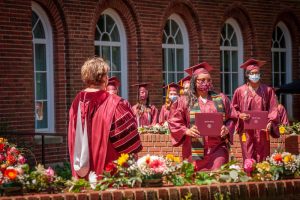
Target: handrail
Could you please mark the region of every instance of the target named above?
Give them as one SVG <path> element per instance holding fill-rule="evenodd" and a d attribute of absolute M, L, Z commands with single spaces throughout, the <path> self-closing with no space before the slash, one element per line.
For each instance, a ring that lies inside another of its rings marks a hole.
<path fill-rule="evenodd" d="M 44 150 L 45 142 L 45 136 L 67 136 L 66 134 L 58 133 L 54 133 L 38 132 L 29 132 L 13 131 L 8 131 L 6 132 L 0 132 L 0 136 L 6 135 L 10 135 L 27 136 L 42 136 L 42 162 L 43 166 L 45 163 L 45 148 Z"/>

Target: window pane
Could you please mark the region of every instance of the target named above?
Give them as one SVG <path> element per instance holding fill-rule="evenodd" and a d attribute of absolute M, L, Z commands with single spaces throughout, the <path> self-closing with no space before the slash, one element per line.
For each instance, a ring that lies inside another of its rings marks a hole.
<path fill-rule="evenodd" d="M 234 31 L 231 25 L 229 24 L 227 24 L 227 38 L 230 39 Z"/>
<path fill-rule="evenodd" d="M 225 93 L 226 95 L 230 94 L 230 85 L 231 79 L 230 74 L 224 74 L 225 82 Z"/>
<path fill-rule="evenodd" d="M 168 58 L 167 60 L 167 55 L 168 49 L 163 48 L 163 71 L 166 71 L 167 69 L 167 65 L 168 63 L 167 62 Z"/>
<path fill-rule="evenodd" d="M 179 28 L 177 24 L 174 20 L 171 20 L 171 35 L 174 36 L 175 36 L 175 34 Z"/>
<path fill-rule="evenodd" d="M 230 41 L 226 39 L 225 41 L 224 39 L 224 46 L 231 46 L 230 42 L 228 42 Z"/>
<path fill-rule="evenodd" d="M 45 101 L 39 101 L 37 102 L 36 103 L 36 129 L 39 129 L 48 128 L 48 117 L 47 106 L 47 102 Z"/>
<path fill-rule="evenodd" d="M 106 30 L 109 34 L 111 32 L 113 27 L 115 23 L 113 19 L 108 15 L 106 15 Z"/>
<path fill-rule="evenodd" d="M 274 83 L 273 81 L 274 87 L 279 87 L 280 85 L 279 74 L 278 73 L 274 73 Z"/>
<path fill-rule="evenodd" d="M 177 78 L 176 82 L 178 82 L 180 80 L 184 77 L 184 73 L 177 73 Z"/>
<path fill-rule="evenodd" d="M 283 33 L 281 29 L 277 26 L 277 36 L 276 40 L 279 41 L 280 41 L 280 39 Z"/>
<path fill-rule="evenodd" d="M 231 96 L 235 90 L 238 86 L 238 74 L 237 73 L 233 73 L 232 76 L 232 91 Z"/>
<path fill-rule="evenodd" d="M 235 51 L 230 52 L 232 53 L 232 72 L 238 72 L 238 53 L 239 52 Z"/>
<path fill-rule="evenodd" d="M 171 48 L 169 48 L 168 51 L 168 71 L 175 71 L 175 49 Z"/>
<path fill-rule="evenodd" d="M 42 24 L 40 20 L 39 20 L 37 25 L 36 26 L 34 30 L 34 38 L 44 39 L 45 37 L 44 29 Z"/>
<path fill-rule="evenodd" d="M 220 71 L 223 72 L 223 52 L 225 51 L 220 51 Z"/>
<path fill-rule="evenodd" d="M 184 63 L 183 62 L 184 59 L 183 56 L 184 58 L 183 53 L 183 49 L 178 49 L 176 50 L 177 52 L 177 56 L 176 54 L 177 58 L 177 71 L 183 71 L 184 67 Z"/>
<path fill-rule="evenodd" d="M 285 42 L 285 38 L 283 34 L 283 38 L 282 36 L 280 43 L 280 48 L 285 48 L 286 46 Z"/>
<path fill-rule="evenodd" d="M 286 72 L 286 53 L 284 52 L 279 53 L 281 54 L 281 72 Z"/>
<path fill-rule="evenodd" d="M 285 73 L 281 73 L 281 83 L 280 84 L 282 85 L 286 83 L 286 74 Z"/>
<path fill-rule="evenodd" d="M 224 70 L 225 72 L 229 72 L 230 68 L 230 51 L 224 51 Z"/>
<path fill-rule="evenodd" d="M 100 40 L 101 35 L 96 27 L 95 32 L 95 40 Z M 98 26 L 97 25 L 97 27 L 98 27 Z"/>
<path fill-rule="evenodd" d="M 222 29 L 221 34 L 221 35 L 225 40 L 226 36 L 226 24 L 225 24 Z M 223 45 L 221 44 L 220 44 L 221 46 Z"/>
<path fill-rule="evenodd" d="M 223 73 L 220 74 L 221 78 L 220 86 L 221 92 L 225 93 L 225 85 L 223 85 Z"/>
<path fill-rule="evenodd" d="M 174 37 L 169 37 L 167 41 L 167 44 L 175 44 L 175 42 L 173 38 Z"/>
<path fill-rule="evenodd" d="M 35 44 L 35 70 L 38 71 L 46 71 L 46 48 L 45 44 Z"/>
<path fill-rule="evenodd" d="M 37 21 L 39 17 L 38 17 L 36 13 L 32 11 L 32 28 L 33 28 Z"/>
<path fill-rule="evenodd" d="M 105 23 L 104 19 L 104 15 L 101 15 L 99 20 L 98 20 L 97 24 L 102 34 L 104 31 L 104 27 Z"/>
<path fill-rule="evenodd" d="M 175 75 L 177 74 L 173 73 L 169 73 L 168 76 L 168 84 L 176 81 L 175 79 Z"/>
<path fill-rule="evenodd" d="M 36 73 L 36 100 L 43 100 L 47 99 L 47 80 L 46 75 L 48 74 L 44 73 Z"/>
<path fill-rule="evenodd" d="M 231 46 L 238 46 L 236 34 L 234 33 L 232 38 L 231 41 Z"/>
<path fill-rule="evenodd" d="M 112 41 L 116 41 L 119 42 L 120 40 L 119 32 L 117 26 L 115 26 L 111 34 L 111 39 Z"/>
<path fill-rule="evenodd" d="M 113 63 L 111 67 L 113 71 L 121 71 L 121 58 L 120 51 L 120 47 L 112 47 L 112 55 Z"/>
<path fill-rule="evenodd" d="M 279 52 L 273 52 L 273 60 L 274 72 L 279 72 Z"/>
<path fill-rule="evenodd" d="M 170 34 L 170 30 L 169 23 L 170 25 L 170 20 L 168 20 L 164 28 L 165 33 L 168 37 Z"/>
<path fill-rule="evenodd" d="M 95 46 L 95 55 L 100 56 L 100 47 L 99 46 Z"/>
<path fill-rule="evenodd" d="M 163 81 L 165 86 L 167 83 L 167 79 L 166 74 L 167 73 L 163 72 Z"/>
<path fill-rule="evenodd" d="M 110 36 L 106 33 L 105 32 L 102 36 L 101 41 L 110 41 Z"/>
<path fill-rule="evenodd" d="M 176 44 L 183 44 L 182 33 L 181 35 L 181 31 L 180 28 L 176 36 L 175 41 L 176 39 Z"/>
<path fill-rule="evenodd" d="M 110 57 L 110 47 L 108 46 L 101 46 L 102 51 L 102 55 L 101 56 L 105 61 L 106 62 L 108 63 L 111 68 Z"/>

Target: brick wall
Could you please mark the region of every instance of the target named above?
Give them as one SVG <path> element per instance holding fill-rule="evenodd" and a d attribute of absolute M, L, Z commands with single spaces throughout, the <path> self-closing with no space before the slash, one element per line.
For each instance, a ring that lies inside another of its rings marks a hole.
<path fill-rule="evenodd" d="M 182 150 L 181 146 L 177 147 L 173 147 L 171 141 L 170 135 L 148 134 L 141 134 L 141 138 L 143 146 L 143 150 L 138 155 L 141 156 L 148 154 L 160 155 L 165 156 L 168 154 L 172 154 L 176 156 L 182 156 Z M 270 138 L 270 152 L 273 153 L 278 147 L 285 148 L 286 146 L 286 151 L 296 154 L 300 153 L 300 136 L 288 136 L 280 139 Z M 238 135 L 234 135 L 234 143 L 231 147 L 230 156 L 234 156 L 237 161 L 242 162 L 242 152 L 240 144 L 240 140 Z"/>
<path fill-rule="evenodd" d="M 300 199 L 300 180 L 294 179 L 296 180 L 287 180 L 267 182 L 237 183 L 217 184 L 213 184 L 209 186 L 197 186 L 195 185 L 179 187 L 144 188 L 109 190 L 102 192 L 73 193 L 51 194 L 41 194 L 10 197 L 3 197 L 0 199 L 11 200 L 22 200 L 33 199 L 37 200 L 54 199 L 60 200 L 79 199 L 77 200 L 86 199 L 95 200 L 99 199 L 104 200 L 119 200 L 123 199 L 136 200 L 144 200 L 148 199 L 154 200 L 158 199 L 165 200 L 178 200 L 185 199 L 185 197 L 189 192 L 192 196 L 191 197 L 192 200 L 215 200 L 215 194 L 223 195 L 223 198 L 226 199 L 226 195 L 229 194 L 229 198 L 233 200 L 248 199 L 268 199 L 272 200 L 283 199 Z"/>
<path fill-rule="evenodd" d="M 35 0 L 48 15 L 53 31 L 55 94 L 55 132 L 66 134 L 67 128 L 68 109 L 76 93 L 84 87 L 80 79 L 80 68 L 86 58 L 94 55 L 94 42 L 95 26 L 102 12 L 108 8 L 114 9 L 119 15 L 125 28 L 127 38 L 128 86 L 141 80 L 154 83 L 150 89 L 151 100 L 159 109 L 162 105 L 161 88 L 163 83 L 161 46 L 163 28 L 169 16 L 174 13 L 178 14 L 182 19 L 187 27 L 189 38 L 189 66 L 204 60 L 216 67 L 212 74 L 215 87 L 219 89 L 220 76 L 219 72 L 220 60 L 219 49 L 220 31 L 225 21 L 229 18 L 234 18 L 238 23 L 242 33 L 244 45 L 244 61 L 252 56 L 267 61 L 267 65 L 262 69 L 264 73 L 263 81 L 271 85 L 271 40 L 273 28 L 279 21 L 283 21 L 289 29 L 292 39 L 292 55 L 293 79 L 300 79 L 300 4 L 295 0 L 257 1 L 246 0 L 242 1 L 222 0 L 216 1 L 174 0 L 106 0 L 100 1 L 88 0 L 84 1 L 72 0 L 67 1 L 55 0 Z M 18 0 L 14 1 L 6 0 L 0 2 L 0 130 L 6 127 L 11 131 L 34 131 L 34 89 L 32 51 L 31 0 Z M 64 143 L 51 148 L 51 151 L 60 152 L 57 159 L 51 159 L 51 162 L 58 161 L 67 155 L 66 137 Z M 299 97 L 295 96 L 293 104 L 295 119 L 300 119 Z M 135 88 L 128 87 L 129 101 L 134 104 L 136 100 L 136 92 Z"/>

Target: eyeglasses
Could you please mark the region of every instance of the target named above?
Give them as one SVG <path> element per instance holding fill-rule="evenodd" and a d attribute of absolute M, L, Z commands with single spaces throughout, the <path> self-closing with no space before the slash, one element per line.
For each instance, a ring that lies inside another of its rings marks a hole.
<path fill-rule="evenodd" d="M 211 82 L 211 79 L 207 79 L 203 78 L 204 79 L 196 79 L 196 82 L 204 83 L 206 81 L 207 82 Z"/>

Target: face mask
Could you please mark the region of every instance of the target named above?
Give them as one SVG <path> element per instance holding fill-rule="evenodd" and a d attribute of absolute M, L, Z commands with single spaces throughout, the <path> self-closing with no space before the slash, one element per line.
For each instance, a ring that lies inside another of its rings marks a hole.
<path fill-rule="evenodd" d="M 249 75 L 249 80 L 253 82 L 253 83 L 257 83 L 260 79 L 260 74 L 252 74 L 254 75 Z"/>
<path fill-rule="evenodd" d="M 197 83 L 197 85 L 196 85 L 198 90 L 206 92 L 210 91 L 212 88 L 212 84 L 209 82 L 205 82 L 201 83 Z"/>
<path fill-rule="evenodd" d="M 175 102 L 177 100 L 178 96 L 171 96 L 169 97 L 171 101 L 171 102 Z"/>

